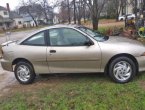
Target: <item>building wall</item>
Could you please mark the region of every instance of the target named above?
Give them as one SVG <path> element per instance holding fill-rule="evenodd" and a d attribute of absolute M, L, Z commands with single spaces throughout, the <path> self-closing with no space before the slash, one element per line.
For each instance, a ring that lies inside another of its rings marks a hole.
<path fill-rule="evenodd" d="M 13 22 L 11 26 L 12 27 L 13 27 L 16 28 L 14 27 L 18 28 L 22 28 L 23 26 L 23 22 L 24 24 L 23 18 L 16 18 L 12 20 L 14 21 Z"/>
<path fill-rule="evenodd" d="M 35 27 L 36 26 L 34 22 L 35 21 L 28 21 L 26 22 L 25 20 L 24 25 L 26 27 Z"/>
<path fill-rule="evenodd" d="M 1 12 L 0 10 L 0 15 L 4 18 L 9 18 L 9 14 L 8 11 L 6 11 L 2 10 Z M 3 14 L 6 13 L 8 15 Z"/>

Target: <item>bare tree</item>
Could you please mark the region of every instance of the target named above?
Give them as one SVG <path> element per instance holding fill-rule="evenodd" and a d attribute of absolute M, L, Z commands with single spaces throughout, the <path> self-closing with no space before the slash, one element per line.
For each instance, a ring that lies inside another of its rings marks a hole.
<path fill-rule="evenodd" d="M 70 2 L 71 1 L 67 0 L 67 4 L 68 12 L 68 19 L 69 25 L 71 23 L 70 10 Z"/>
<path fill-rule="evenodd" d="M 118 18 L 121 12 L 122 10 L 123 12 L 123 10 L 126 6 L 126 4 L 127 0 L 113 0 L 114 5 L 116 10 L 115 11 L 116 17 L 116 21 L 118 21 Z M 126 15 L 126 12 L 125 13 Z"/>
<path fill-rule="evenodd" d="M 108 0 L 82 0 L 88 5 L 90 12 L 92 20 L 93 28 L 93 29 L 98 30 L 98 26 L 99 20 L 100 15 L 104 7 Z"/>
<path fill-rule="evenodd" d="M 144 19 L 145 17 L 145 0 L 141 1 L 143 2 L 143 6 L 142 8 L 143 14 Z"/>
<path fill-rule="evenodd" d="M 74 13 L 74 24 L 76 24 L 76 0 L 73 0 L 72 4 L 73 2 L 73 7 L 74 11 L 73 9 Z"/>
<path fill-rule="evenodd" d="M 45 16 L 46 22 L 50 21 L 49 20 L 48 18 L 49 6 L 47 0 L 40 0 L 40 3 L 42 8 L 42 12 Z"/>
<path fill-rule="evenodd" d="M 86 4 L 83 2 L 82 1 L 83 5 L 83 13 L 84 23 L 86 23 Z"/>
<path fill-rule="evenodd" d="M 76 12 L 78 24 L 81 25 L 81 20 L 83 16 L 83 1 L 82 0 L 78 0 L 76 3 Z"/>
<path fill-rule="evenodd" d="M 25 13 L 29 15 L 33 20 L 37 28 L 37 26 L 38 26 L 36 18 L 36 12 L 40 13 L 39 12 L 39 11 L 37 7 L 38 6 L 37 3 L 39 1 L 35 0 L 36 1 L 32 0 L 28 0 L 28 1 L 21 0 L 21 6 L 19 10 L 21 10 Z"/>
<path fill-rule="evenodd" d="M 65 22 L 69 19 L 66 18 L 68 18 L 68 14 L 67 3 L 64 1 L 62 1 L 60 5 L 59 15 L 61 22 Z"/>

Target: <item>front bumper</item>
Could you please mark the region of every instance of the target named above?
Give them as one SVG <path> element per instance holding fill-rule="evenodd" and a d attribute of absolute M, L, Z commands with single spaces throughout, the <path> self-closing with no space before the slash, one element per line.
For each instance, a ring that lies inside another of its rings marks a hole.
<path fill-rule="evenodd" d="M 12 66 L 12 62 L 10 62 L 4 59 L 2 59 L 0 60 L 2 68 L 5 70 L 9 71 L 13 71 Z"/>
<path fill-rule="evenodd" d="M 139 56 L 141 57 L 136 57 L 138 64 L 139 68 L 139 72 L 145 71 L 145 56 Z"/>

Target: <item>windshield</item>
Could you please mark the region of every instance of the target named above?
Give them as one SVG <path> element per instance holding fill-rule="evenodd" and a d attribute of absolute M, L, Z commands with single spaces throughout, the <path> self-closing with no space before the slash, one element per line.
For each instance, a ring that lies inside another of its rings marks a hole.
<path fill-rule="evenodd" d="M 102 34 L 94 30 L 90 29 L 86 27 L 78 27 L 78 29 L 79 29 L 92 37 L 96 40 L 98 41 L 102 41 L 100 42 L 108 40 L 109 37 Z"/>

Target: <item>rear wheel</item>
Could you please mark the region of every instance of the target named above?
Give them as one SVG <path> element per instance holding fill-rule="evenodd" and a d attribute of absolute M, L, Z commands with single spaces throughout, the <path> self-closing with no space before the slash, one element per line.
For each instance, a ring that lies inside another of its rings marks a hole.
<path fill-rule="evenodd" d="M 136 68 L 135 64 L 130 58 L 124 57 L 120 57 L 115 59 L 110 63 L 109 68 L 109 74 L 110 76 L 115 82 L 120 83 L 126 83 L 132 80 L 134 77 L 136 73 Z"/>
<path fill-rule="evenodd" d="M 25 84 L 29 84 L 33 82 L 35 78 L 36 75 L 35 74 L 33 68 L 29 63 L 24 62 L 20 62 L 18 63 L 17 63 L 14 71 L 16 79 L 20 82 L 18 83 Z"/>

